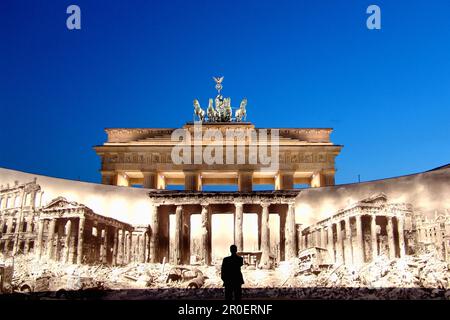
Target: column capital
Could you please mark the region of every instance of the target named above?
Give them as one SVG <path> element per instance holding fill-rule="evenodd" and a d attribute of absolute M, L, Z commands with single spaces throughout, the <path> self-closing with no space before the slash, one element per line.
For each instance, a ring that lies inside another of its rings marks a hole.
<path fill-rule="evenodd" d="M 209 202 L 203 201 L 201 203 L 200 201 L 200 205 L 203 207 L 201 208 L 207 208 L 209 206 Z"/>
<path fill-rule="evenodd" d="M 270 202 L 262 201 L 260 203 L 261 207 L 266 208 L 268 208 L 269 207 L 271 203 Z"/>
<path fill-rule="evenodd" d="M 234 202 L 235 207 L 237 208 L 239 208 L 237 207 L 242 208 L 244 204 L 243 202 Z"/>
<path fill-rule="evenodd" d="M 294 206 L 295 208 L 295 200 L 291 201 L 288 201 L 287 203 L 289 207 Z"/>

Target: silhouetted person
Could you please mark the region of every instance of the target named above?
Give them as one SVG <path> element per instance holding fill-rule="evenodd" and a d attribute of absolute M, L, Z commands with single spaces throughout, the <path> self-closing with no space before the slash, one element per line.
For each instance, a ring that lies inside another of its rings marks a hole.
<path fill-rule="evenodd" d="M 237 250 L 236 245 L 231 245 L 230 248 L 231 256 L 225 257 L 223 260 L 221 271 L 221 277 L 224 283 L 225 291 L 225 300 L 232 300 L 234 295 L 234 300 L 241 300 L 242 291 L 241 287 L 243 283 L 244 285 L 243 276 L 240 269 L 243 264 L 243 258 L 236 254 Z"/>

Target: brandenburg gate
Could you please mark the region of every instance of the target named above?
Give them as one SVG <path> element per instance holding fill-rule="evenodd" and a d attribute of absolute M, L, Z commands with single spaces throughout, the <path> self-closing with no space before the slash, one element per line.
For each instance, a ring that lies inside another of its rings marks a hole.
<path fill-rule="evenodd" d="M 215 99 L 209 99 L 207 111 L 202 109 L 198 100 L 194 100 L 194 113 L 196 120 L 187 123 L 181 128 L 106 128 L 107 140 L 104 144 L 93 147 L 101 159 L 102 184 L 122 186 L 138 186 L 149 189 L 149 196 L 153 204 L 150 244 L 150 259 L 155 262 L 169 256 L 169 214 L 175 214 L 175 244 L 173 256 L 177 263 L 188 263 L 189 254 L 189 217 L 193 214 L 201 214 L 202 232 L 203 262 L 210 263 L 211 243 L 210 216 L 217 213 L 234 213 L 234 242 L 242 250 L 242 223 L 244 211 L 258 214 L 258 245 L 262 252 L 261 261 L 263 265 L 267 262 L 269 254 L 268 212 L 279 214 L 280 220 L 280 260 L 296 254 L 295 198 L 301 187 L 322 187 L 335 185 L 335 159 L 343 147 L 330 142 L 331 128 L 257 128 L 251 123 L 246 121 L 246 112 L 247 99 L 243 99 L 238 108 L 233 111 L 230 98 L 224 98 L 221 94 L 223 78 L 214 78 L 218 93 Z M 211 192 L 209 188 L 222 185 L 234 186 L 236 191 Z M 262 188 L 268 191 L 254 191 Z M 182 189 L 174 192 L 173 188 Z"/>

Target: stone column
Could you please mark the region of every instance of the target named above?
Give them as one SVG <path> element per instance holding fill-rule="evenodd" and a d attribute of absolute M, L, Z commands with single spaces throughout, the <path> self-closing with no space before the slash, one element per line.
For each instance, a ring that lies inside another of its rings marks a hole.
<path fill-rule="evenodd" d="M 182 247 L 181 245 L 182 251 L 182 257 L 181 259 L 183 264 L 190 264 L 190 257 L 191 253 L 190 248 L 190 233 L 191 223 L 190 218 L 191 214 L 190 210 L 187 209 L 182 211 L 182 224 L 183 228 L 182 237 Z"/>
<path fill-rule="evenodd" d="M 44 220 L 39 220 L 38 228 L 38 232 L 37 241 L 35 244 L 35 252 L 37 253 L 37 257 L 40 258 L 42 254 L 43 240 L 44 224 Z"/>
<path fill-rule="evenodd" d="M 113 248 L 113 252 L 112 263 L 114 266 L 118 264 L 118 258 L 117 260 L 118 254 L 118 250 L 119 246 L 118 241 L 119 234 L 118 236 L 119 230 L 119 229 L 115 227 L 113 227 L 114 237 Z"/>
<path fill-rule="evenodd" d="M 202 204 L 201 217 L 201 241 L 202 257 L 201 257 L 203 264 L 208 265 L 210 264 L 210 255 L 208 242 L 209 240 L 209 218 L 208 205 L 206 204 Z"/>
<path fill-rule="evenodd" d="M 337 237 L 336 250 L 336 261 L 339 265 L 340 264 L 344 263 L 343 250 L 343 238 L 342 234 L 341 221 L 338 221 L 336 224 Z"/>
<path fill-rule="evenodd" d="M 389 257 L 390 259 L 394 259 L 395 257 L 395 246 L 394 237 L 393 226 L 392 217 L 388 216 L 387 217 L 387 225 L 386 225 L 388 241 L 389 251 Z"/>
<path fill-rule="evenodd" d="M 129 256 L 128 247 L 128 240 L 129 232 L 125 229 L 123 229 L 123 245 L 122 264 L 126 265 L 127 263 L 128 265 L 128 254 Z"/>
<path fill-rule="evenodd" d="M 316 247 L 320 247 L 322 246 L 321 241 L 321 227 L 317 227 L 315 231 L 315 243 Z"/>
<path fill-rule="evenodd" d="M 183 209 L 181 205 L 176 206 L 175 219 L 175 226 L 174 253 L 173 258 L 174 256 L 174 263 L 179 266 L 182 262 L 182 232 L 183 228 L 182 219 Z"/>
<path fill-rule="evenodd" d="M 126 236 L 126 231 L 123 229 L 121 229 L 119 235 L 119 244 L 120 260 L 120 264 L 126 264 L 126 250 L 125 246 Z"/>
<path fill-rule="evenodd" d="M 234 235 L 234 243 L 237 247 L 238 252 L 239 251 L 243 251 L 243 203 L 235 203 L 235 214 Z"/>
<path fill-rule="evenodd" d="M 56 221 L 54 218 L 50 220 L 49 225 L 48 233 L 47 248 L 47 257 L 48 259 L 52 259 L 53 257 L 54 236 L 56 223 Z"/>
<path fill-rule="evenodd" d="M 113 171 L 103 171 L 101 172 L 102 178 L 102 184 L 109 185 L 116 185 L 117 183 L 117 174 Z"/>
<path fill-rule="evenodd" d="M 98 263 L 103 263 L 106 250 L 104 244 L 105 228 L 106 227 L 98 223 L 97 228 L 97 242 L 99 249 Z"/>
<path fill-rule="evenodd" d="M 73 220 L 72 222 L 71 229 L 70 241 L 69 254 L 69 263 L 74 263 L 74 259 L 76 255 L 77 247 L 77 242 L 76 240 L 78 231 L 76 227 L 76 225 Z"/>
<path fill-rule="evenodd" d="M 356 223 L 356 244 L 357 248 L 354 249 L 354 254 L 355 264 L 360 265 L 364 263 L 364 244 L 363 240 L 362 223 L 362 219 L 361 215 L 357 215 L 356 217 L 355 215 Z"/>
<path fill-rule="evenodd" d="M 185 181 L 185 190 L 196 191 L 200 191 L 199 177 L 199 173 L 194 171 L 184 171 Z"/>
<path fill-rule="evenodd" d="M 262 253 L 261 256 L 260 267 L 264 269 L 270 268 L 270 238 L 269 215 L 269 203 L 262 203 L 262 214 L 261 221 L 262 224 L 261 229 L 261 249 Z"/>
<path fill-rule="evenodd" d="M 331 173 L 327 172 L 329 173 L 324 173 L 324 178 L 325 186 L 331 186 L 335 185 L 335 176 L 334 172 L 332 173 Z"/>
<path fill-rule="evenodd" d="M 293 258 L 297 256 L 296 242 L 295 211 L 295 203 L 289 203 L 288 206 L 286 221 L 285 238 L 285 250 L 286 260 L 292 259 Z"/>
<path fill-rule="evenodd" d="M 281 205 L 276 205 L 275 208 L 278 212 L 279 220 L 279 234 L 278 255 L 278 260 L 283 262 L 286 258 L 285 252 L 286 244 L 286 224 L 287 212 L 287 208 L 283 208 L 279 206 Z"/>
<path fill-rule="evenodd" d="M 400 257 L 404 257 L 405 255 L 405 250 L 404 231 L 404 217 L 402 216 L 398 217 L 397 216 L 398 224 L 398 229 L 399 241 Z"/>
<path fill-rule="evenodd" d="M 62 246 L 61 239 L 63 239 L 65 234 L 65 224 L 64 224 L 62 219 L 59 219 L 57 223 L 57 229 L 58 231 L 56 237 L 56 243 L 55 260 L 58 261 L 64 261 L 64 253 L 62 249 Z"/>
<path fill-rule="evenodd" d="M 65 234 L 64 251 L 64 255 L 63 259 L 64 263 L 68 263 L 69 259 L 70 243 L 71 233 L 72 223 L 70 219 L 67 220 L 65 227 Z"/>
<path fill-rule="evenodd" d="M 323 248 L 327 248 L 327 232 L 325 228 L 326 227 L 321 227 L 320 232 L 321 230 L 321 238 L 320 243 L 321 241 L 321 247 Z"/>
<path fill-rule="evenodd" d="M 293 189 L 294 187 L 294 172 L 292 171 L 280 171 L 277 177 L 276 186 L 275 190 L 286 190 Z"/>
<path fill-rule="evenodd" d="M 250 192 L 252 191 L 253 179 L 253 171 L 239 171 L 238 176 L 238 188 L 240 192 Z"/>
<path fill-rule="evenodd" d="M 157 255 L 159 250 L 158 249 L 159 226 L 158 206 L 154 205 L 153 204 L 151 213 L 152 221 L 151 225 L 150 246 L 150 262 L 153 263 L 157 263 L 158 259 Z"/>
<path fill-rule="evenodd" d="M 261 237 L 262 231 L 261 233 L 262 221 L 262 215 L 260 211 L 259 213 L 257 213 L 258 235 L 258 250 L 261 250 Z"/>
<path fill-rule="evenodd" d="M 328 239 L 327 248 L 330 256 L 333 262 L 335 261 L 334 243 L 333 228 L 333 224 L 329 224 L 327 227 L 327 233 Z"/>
<path fill-rule="evenodd" d="M 372 253 L 372 259 L 374 260 L 378 255 L 377 233 L 376 228 L 376 217 L 377 216 L 373 215 L 371 217 L 371 235 Z"/>
<path fill-rule="evenodd" d="M 129 236 L 127 240 L 128 240 L 127 247 L 128 257 L 127 261 L 129 264 L 132 260 L 132 231 L 129 231 Z"/>
<path fill-rule="evenodd" d="M 325 180 L 323 174 L 320 172 L 316 172 L 312 175 L 311 180 L 311 187 L 315 188 L 320 187 L 326 186 L 325 185 Z"/>
<path fill-rule="evenodd" d="M 345 261 L 345 264 L 350 265 L 354 264 L 353 263 L 353 259 L 352 240 L 350 218 L 347 216 L 345 219 L 345 244 L 344 246 L 345 250 L 344 257 Z"/>
<path fill-rule="evenodd" d="M 83 247 L 84 243 L 83 239 L 84 235 L 85 219 L 84 215 L 79 218 L 78 235 L 77 254 L 77 264 L 79 264 L 83 263 L 83 251 L 84 253 Z"/>
<path fill-rule="evenodd" d="M 132 234 L 132 240 L 134 244 L 132 247 L 132 261 L 134 262 L 138 262 L 140 258 L 141 242 L 141 237 L 139 234 L 133 233 Z"/>
<path fill-rule="evenodd" d="M 143 174 L 143 187 L 146 188 L 153 189 L 157 189 L 157 175 L 156 171 L 150 171 L 148 172 L 142 172 Z"/>
<path fill-rule="evenodd" d="M 145 263 L 146 261 L 146 254 L 145 237 L 145 233 L 143 233 L 141 234 L 140 245 L 140 249 L 141 247 L 140 254 L 140 261 L 141 263 Z"/>
<path fill-rule="evenodd" d="M 303 241 L 302 230 L 302 226 L 301 224 L 297 224 L 297 242 L 298 250 L 300 250 L 304 249 Z M 298 253 L 297 251 L 296 254 Z"/>
<path fill-rule="evenodd" d="M 144 241 L 145 259 L 145 263 L 148 263 L 149 261 L 149 243 L 148 228 L 147 230 L 144 234 Z"/>

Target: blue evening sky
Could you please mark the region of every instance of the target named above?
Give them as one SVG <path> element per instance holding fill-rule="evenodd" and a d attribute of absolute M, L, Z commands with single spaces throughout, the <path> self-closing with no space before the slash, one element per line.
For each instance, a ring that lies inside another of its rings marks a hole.
<path fill-rule="evenodd" d="M 205 108 L 208 99 L 216 94 L 211 76 L 225 75 L 223 94 L 232 98 L 235 107 L 244 96 L 248 98 L 248 119 L 258 127 L 333 127 L 332 141 L 345 146 L 337 161 L 336 183 L 356 182 L 359 173 L 363 181 L 424 171 L 450 162 L 449 122 L 450 112 L 450 2 L 446 0 L 373 1 L 355 0 L 273 1 L 253 0 L 231 1 L 130 1 L 74 0 L 70 1 L 0 0 L 0 166 L 52 176 L 100 182 L 99 160 L 91 147 L 105 141 L 104 127 L 179 127 L 192 118 L 192 100 L 197 97 Z M 82 13 L 82 30 L 72 32 L 66 28 L 66 8 L 71 4 L 80 5 Z M 366 28 L 366 8 L 371 4 L 380 5 L 382 12 L 382 31 L 371 31 Z"/>

